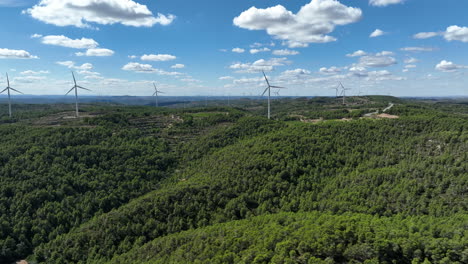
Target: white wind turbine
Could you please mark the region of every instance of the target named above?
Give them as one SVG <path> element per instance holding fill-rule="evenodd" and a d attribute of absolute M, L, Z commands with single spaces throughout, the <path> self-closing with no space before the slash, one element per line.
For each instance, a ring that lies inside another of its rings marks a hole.
<path fill-rule="evenodd" d="M 341 94 L 340 95 L 342 96 L 343 100 L 343 105 L 347 104 L 346 103 L 346 91 L 348 90 L 352 90 L 349 88 L 345 88 L 341 82 L 339 83 L 342 90 Z"/>
<path fill-rule="evenodd" d="M 287 88 L 276 86 L 271 86 L 269 82 L 266 75 L 262 69 L 262 71 L 263 75 L 268 86 L 263 93 L 262 95 L 263 97 L 268 90 L 268 119 L 272 118 L 271 117 L 271 101 L 270 103 L 271 95 L 271 88 L 281 89 L 285 89 Z"/>
<path fill-rule="evenodd" d="M 14 91 L 18 93 L 23 94 L 23 93 L 11 87 L 10 86 L 8 74 L 6 72 L 7 83 L 7 87 L 3 90 L 0 93 L 0 94 L 5 92 L 6 90 L 8 95 L 9 112 L 9 116 L 10 118 L 12 117 L 11 100 L 10 90 Z"/>
<path fill-rule="evenodd" d="M 77 119 L 79 116 L 78 99 L 78 88 L 89 91 L 91 91 L 91 90 L 78 85 L 77 84 L 76 79 L 72 70 L 73 82 L 74 80 L 74 86 L 65 94 L 67 95 L 74 90 L 75 90 L 75 96 L 76 114 Z"/>
<path fill-rule="evenodd" d="M 153 84 L 155 91 L 153 94 L 153 96 L 155 96 L 156 107 L 160 106 L 159 105 L 159 94 L 164 94 L 164 92 L 158 90 L 156 85 L 153 81 Z"/>

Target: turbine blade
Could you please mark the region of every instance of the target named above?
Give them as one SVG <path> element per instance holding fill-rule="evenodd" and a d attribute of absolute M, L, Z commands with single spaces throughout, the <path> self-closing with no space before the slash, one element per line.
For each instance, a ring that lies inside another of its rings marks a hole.
<path fill-rule="evenodd" d="M 23 94 L 23 93 L 15 89 L 10 87 L 10 89 L 18 93 Z"/>
<path fill-rule="evenodd" d="M 90 89 L 79 86 L 77 86 L 78 88 L 83 89 L 89 91 L 93 91 L 91 90 Z"/>
<path fill-rule="evenodd" d="M 276 86 L 269 86 L 272 88 L 282 89 L 286 89 L 288 88 Z"/>
<path fill-rule="evenodd" d="M 267 87 L 261 96 L 264 96 L 267 91 L 268 91 L 270 87 Z"/>
<path fill-rule="evenodd" d="M 154 92 L 152 96 L 156 96 L 157 94 L 157 92 Z"/>
<path fill-rule="evenodd" d="M 73 79 L 74 81 L 75 86 L 76 85 L 76 81 L 73 70 L 72 72 Z"/>
<path fill-rule="evenodd" d="M 0 92 L 0 94 L 6 91 L 8 88 L 6 88 Z"/>
<path fill-rule="evenodd" d="M 9 78 L 8 73 L 6 73 L 7 81 L 7 86 L 9 87 L 10 86 L 9 82 Z"/>
<path fill-rule="evenodd" d="M 165 92 L 158 91 L 158 93 L 163 94 L 165 94 Z"/>
<path fill-rule="evenodd" d="M 268 80 L 266 75 L 262 69 L 262 72 L 266 81 L 268 85 L 269 87 L 270 85 L 270 84 Z"/>
<path fill-rule="evenodd" d="M 73 87 L 64 95 L 66 96 L 67 95 L 75 89 L 75 87 Z"/>

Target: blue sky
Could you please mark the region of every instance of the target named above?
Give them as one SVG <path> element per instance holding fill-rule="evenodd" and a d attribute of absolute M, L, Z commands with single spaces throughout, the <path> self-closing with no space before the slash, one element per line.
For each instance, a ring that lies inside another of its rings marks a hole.
<path fill-rule="evenodd" d="M 351 94 L 388 94 L 398 96 L 437 96 L 468 95 L 468 30 L 468 1 L 452 0 L 244 0 L 231 1 L 143 0 L 0 0 L 0 71 L 9 73 L 13 86 L 27 94 L 65 94 L 71 86 L 71 69 L 75 72 L 80 84 L 93 90 L 82 94 L 97 95 L 151 95 L 153 80 L 168 95 L 259 95 L 265 86 L 260 70 L 265 71 L 274 84 L 287 87 L 280 95 L 333 95 L 338 82 L 352 89 Z M 7 84 L 3 75 L 0 82 Z"/>

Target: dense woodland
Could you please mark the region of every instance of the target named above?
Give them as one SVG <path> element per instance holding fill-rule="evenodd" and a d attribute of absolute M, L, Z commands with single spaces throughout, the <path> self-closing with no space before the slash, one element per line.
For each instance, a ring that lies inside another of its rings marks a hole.
<path fill-rule="evenodd" d="M 463 101 L 427 101 L 379 97 L 353 98 L 346 107 L 329 98 L 305 98 L 276 100 L 273 105 L 274 121 L 264 118 L 264 102 L 240 100 L 228 108 L 219 106 L 182 108 L 127 107 L 108 105 L 86 105 L 81 120 L 66 118 L 66 106 L 34 106 L 34 111 L 25 106 L 18 106 L 19 112 L 13 120 L 0 115 L 0 263 L 9 263 L 26 258 L 35 263 L 468 263 L 468 104 Z M 384 109 L 391 102 L 396 104 L 388 113 L 397 119 L 363 118 L 364 114 Z M 324 121 L 308 124 L 304 119 L 320 119 Z"/>

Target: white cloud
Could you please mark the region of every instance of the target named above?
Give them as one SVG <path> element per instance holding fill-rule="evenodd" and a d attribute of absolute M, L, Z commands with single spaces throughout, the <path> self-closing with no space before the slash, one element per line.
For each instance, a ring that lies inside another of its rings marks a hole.
<path fill-rule="evenodd" d="M 454 72 L 460 69 L 463 69 L 468 68 L 468 66 L 454 64 L 453 62 L 443 60 L 438 64 L 436 65 L 435 69 L 440 71 L 447 72 Z"/>
<path fill-rule="evenodd" d="M 174 14 L 164 15 L 159 13 L 155 17 L 146 5 L 139 4 L 131 0 L 42 0 L 31 8 L 23 11 L 23 13 L 31 15 L 32 17 L 45 23 L 60 26 L 91 27 L 89 23 L 93 23 L 105 25 L 120 23 L 127 26 L 142 27 L 150 27 L 156 24 L 167 25 L 171 24 L 175 18 Z"/>
<path fill-rule="evenodd" d="M 38 34 L 35 34 L 31 35 L 31 38 L 40 38 L 44 35 Z"/>
<path fill-rule="evenodd" d="M 367 55 L 367 53 L 361 50 L 357 50 L 359 51 L 356 51 L 353 53 L 345 55 L 348 57 L 359 57 Z"/>
<path fill-rule="evenodd" d="M 411 57 L 407 59 L 404 61 L 404 63 L 409 64 L 411 64 L 419 62 L 420 61 L 414 58 Z"/>
<path fill-rule="evenodd" d="M 148 64 L 143 64 L 132 62 L 127 64 L 122 67 L 122 70 L 129 71 L 131 71 L 143 73 L 155 73 L 160 75 L 175 76 L 182 75 L 181 73 L 177 72 L 169 72 L 162 70 L 154 68 L 153 67 L 152 65 Z"/>
<path fill-rule="evenodd" d="M 176 64 L 170 67 L 173 69 L 180 69 L 185 68 L 185 65 L 183 64 Z"/>
<path fill-rule="evenodd" d="M 239 48 L 234 48 L 233 47 L 232 52 L 239 53 L 244 53 L 245 51 L 245 49 Z"/>
<path fill-rule="evenodd" d="M 401 51 L 416 52 L 430 52 L 438 50 L 436 48 L 426 47 L 405 47 L 400 49 Z"/>
<path fill-rule="evenodd" d="M 174 60 L 178 57 L 172 55 L 166 54 L 158 54 L 156 55 L 152 54 L 146 55 L 146 54 L 141 57 L 141 60 L 146 61 L 167 61 Z"/>
<path fill-rule="evenodd" d="M 49 71 L 38 71 L 26 70 L 28 71 L 24 71 L 19 74 L 24 75 L 36 75 L 45 74 L 49 74 Z"/>
<path fill-rule="evenodd" d="M 230 66 L 231 69 L 236 70 L 236 72 L 241 73 L 257 73 L 263 70 L 264 71 L 272 71 L 275 66 L 282 66 L 290 63 L 291 62 L 286 59 L 288 58 L 273 58 L 269 60 L 260 59 L 252 63 L 235 63 Z"/>
<path fill-rule="evenodd" d="M 280 50 L 274 50 L 272 53 L 277 56 L 289 56 L 301 54 L 298 51 L 286 49 L 282 49 Z"/>
<path fill-rule="evenodd" d="M 0 48 L 0 59 L 38 59 L 38 57 L 30 54 L 30 53 L 24 50 L 18 50 L 6 49 Z"/>
<path fill-rule="evenodd" d="M 387 6 L 393 4 L 397 4 L 402 3 L 406 0 L 370 0 L 369 3 L 370 5 L 375 6 Z"/>
<path fill-rule="evenodd" d="M 334 66 L 333 66 L 329 68 L 324 67 L 320 68 L 319 72 L 323 74 L 331 75 L 338 74 L 341 72 L 341 69 Z"/>
<path fill-rule="evenodd" d="M 397 64 L 397 62 L 395 58 L 391 57 L 394 53 L 383 51 L 385 52 L 378 53 L 374 55 L 368 55 L 361 57 L 358 64 L 364 67 L 387 67 L 392 65 Z"/>
<path fill-rule="evenodd" d="M 416 34 L 412 37 L 414 38 L 417 39 L 424 39 L 431 38 L 436 36 L 441 35 L 441 33 L 435 32 L 421 32 Z"/>
<path fill-rule="evenodd" d="M 261 49 L 250 49 L 250 53 L 252 54 L 256 54 L 262 52 L 267 52 L 272 51 L 268 48 L 265 47 Z"/>
<path fill-rule="evenodd" d="M 74 53 L 78 56 L 86 56 L 90 57 L 94 56 L 99 57 L 108 56 L 112 56 L 114 53 L 115 52 L 109 49 L 99 48 L 92 48 L 94 49 L 89 49 L 85 52 L 82 52 Z"/>
<path fill-rule="evenodd" d="M 300 68 L 292 70 L 287 70 L 282 73 L 283 77 L 285 75 L 292 75 L 296 76 L 301 75 L 307 75 L 311 74 L 311 72 L 305 69 L 301 69 Z"/>
<path fill-rule="evenodd" d="M 50 35 L 48 36 L 44 36 L 41 40 L 43 44 L 59 46 L 78 49 L 90 49 L 95 48 L 99 45 L 95 40 L 87 38 L 75 39 L 71 39 L 65 36 L 61 35 Z"/>
<path fill-rule="evenodd" d="M 128 58 L 133 59 L 135 59 L 139 56 L 133 55 L 129 55 Z"/>
<path fill-rule="evenodd" d="M 445 33 L 444 34 L 444 38 L 449 41 L 455 41 L 468 42 L 468 27 L 460 27 L 455 25 L 447 28 Z"/>
<path fill-rule="evenodd" d="M 385 35 L 387 33 L 379 29 L 377 29 L 371 33 L 369 37 L 372 38 L 373 38 Z"/>
<path fill-rule="evenodd" d="M 407 69 L 415 68 L 418 66 L 411 64 L 407 64 L 409 65 L 405 65 L 406 70 Z"/>
<path fill-rule="evenodd" d="M 312 0 L 310 3 L 305 5 L 295 14 L 285 8 L 284 6 L 280 5 L 264 9 L 260 9 L 253 7 L 243 12 L 237 17 L 234 18 L 233 23 L 238 27 L 250 30 L 264 30 L 270 35 L 278 39 L 285 40 L 287 45 L 292 48 L 295 47 L 305 47 L 311 43 L 325 43 L 337 40 L 333 36 L 326 35 L 334 31 L 335 27 L 341 25 L 345 25 L 359 21 L 362 16 L 362 11 L 358 8 L 348 7 L 335 0 Z"/>
<path fill-rule="evenodd" d="M 80 66 L 74 65 L 76 64 L 72 61 L 57 61 L 59 62 L 55 62 L 59 65 L 65 66 L 71 69 L 83 70 L 87 70 L 88 71 L 94 68 L 94 66 L 90 63 L 85 63 Z"/>
<path fill-rule="evenodd" d="M 235 79 L 231 76 L 223 76 L 218 78 L 220 79 L 218 80 L 228 80 Z"/>

